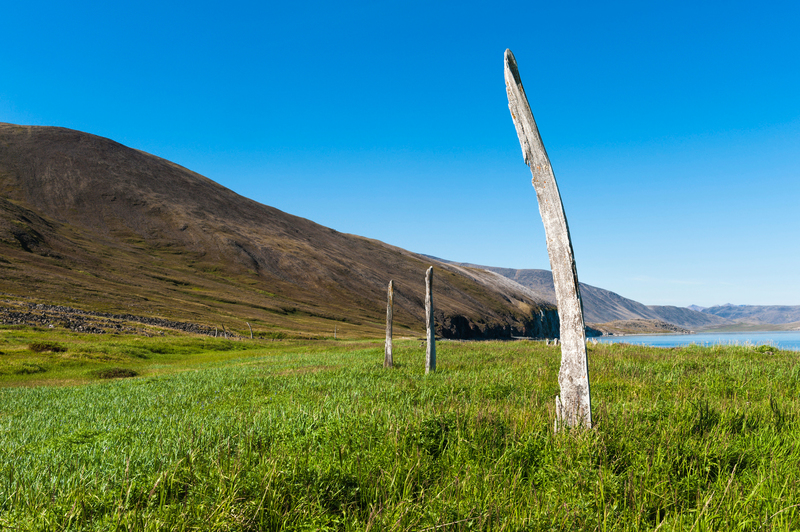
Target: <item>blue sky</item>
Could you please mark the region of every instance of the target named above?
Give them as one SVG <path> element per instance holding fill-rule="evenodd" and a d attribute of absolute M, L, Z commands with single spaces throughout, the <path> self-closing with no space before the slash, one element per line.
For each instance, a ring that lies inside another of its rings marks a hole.
<path fill-rule="evenodd" d="M 800 5 L 796 2 L 506 2 L 502 3 L 352 2 L 345 5 L 329 2 L 138 2 L 127 5 L 105 2 L 14 2 L 4 7 L 4 42 L 0 60 L 0 122 L 61 126 L 94 133 L 175 161 L 253 199 L 336 229 L 452 260 L 518 268 L 549 268 L 541 219 L 507 106 L 503 77 L 503 51 L 511 47 L 557 178 L 570 226 L 580 280 L 649 304 L 800 304 Z"/>

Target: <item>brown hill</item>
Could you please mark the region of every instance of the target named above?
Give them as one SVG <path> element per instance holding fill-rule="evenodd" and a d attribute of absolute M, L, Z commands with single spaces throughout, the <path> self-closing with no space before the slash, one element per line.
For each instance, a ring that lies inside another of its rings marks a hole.
<path fill-rule="evenodd" d="M 248 199 L 174 163 L 97 136 L 68 129 L 0 124 L 0 293 L 87 309 L 194 321 L 247 331 L 246 321 L 262 332 L 292 331 L 317 334 L 378 335 L 383 328 L 386 285 L 391 278 L 395 283 L 395 330 L 400 334 L 419 334 L 423 330 L 424 271 L 433 262 L 427 258 L 380 242 L 339 232 Z M 437 310 L 438 332 L 449 337 L 487 337 L 517 335 L 555 336 L 559 325 L 554 307 L 531 292 L 493 273 L 435 262 L 434 300 Z"/>

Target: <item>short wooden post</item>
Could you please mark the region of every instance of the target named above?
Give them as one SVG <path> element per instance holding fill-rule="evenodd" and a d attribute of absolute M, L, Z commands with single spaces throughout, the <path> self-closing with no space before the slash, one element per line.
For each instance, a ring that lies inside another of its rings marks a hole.
<path fill-rule="evenodd" d="M 393 282 L 391 279 L 388 284 L 387 295 L 386 328 L 385 352 L 384 367 L 389 368 L 393 367 L 392 338 L 393 304 Z"/>
<path fill-rule="evenodd" d="M 426 289 L 425 308 L 427 335 L 426 362 L 426 366 L 425 370 L 426 374 L 436 370 L 435 330 L 435 325 L 434 321 L 432 295 L 432 289 L 433 267 L 431 266 L 426 272 Z"/>
<path fill-rule="evenodd" d="M 250 322 L 246 322 L 250 330 L 250 339 L 253 339 L 253 333 L 252 328 L 249 323 Z"/>

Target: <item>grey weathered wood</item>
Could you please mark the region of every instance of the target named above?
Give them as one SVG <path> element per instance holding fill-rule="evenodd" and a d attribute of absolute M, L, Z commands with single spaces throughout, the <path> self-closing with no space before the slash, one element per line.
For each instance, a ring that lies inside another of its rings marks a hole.
<path fill-rule="evenodd" d="M 529 105 L 512 52 L 507 49 L 505 53 L 505 80 L 510 110 L 522 149 L 524 159 L 533 174 L 532 183 L 536 191 L 539 208 L 545 230 L 549 257 L 554 281 L 560 324 L 560 338 L 562 357 L 559 379 L 561 394 L 557 399 L 557 426 L 581 427 L 591 427 L 591 404 L 584 320 L 576 267 L 566 217 L 554 173 Z"/>
<path fill-rule="evenodd" d="M 425 309 L 427 337 L 426 360 L 426 365 L 425 370 L 426 374 L 436 370 L 435 330 L 432 295 L 433 273 L 432 265 L 426 272 L 426 286 Z"/>
<path fill-rule="evenodd" d="M 393 367 L 392 339 L 393 313 L 393 282 L 391 279 L 388 284 L 387 295 L 386 328 L 385 353 L 384 367 L 389 368 Z"/>
<path fill-rule="evenodd" d="M 249 322 L 246 322 L 250 330 L 250 339 L 253 339 L 253 333 L 251 325 L 250 326 Z"/>

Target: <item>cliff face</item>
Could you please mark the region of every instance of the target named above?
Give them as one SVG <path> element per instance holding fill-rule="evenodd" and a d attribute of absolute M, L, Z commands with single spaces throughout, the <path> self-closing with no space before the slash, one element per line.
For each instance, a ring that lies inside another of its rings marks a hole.
<path fill-rule="evenodd" d="M 545 338 L 554 338 L 559 337 L 559 319 L 557 311 L 554 307 L 540 309 L 536 314 L 514 323 L 503 324 L 499 323 L 490 324 L 482 323 L 476 323 L 463 316 L 448 316 L 441 313 L 436 316 L 437 326 L 437 333 L 444 338 L 453 339 L 508 339 L 512 337 Z"/>
<path fill-rule="evenodd" d="M 223 324 L 246 331 L 246 323 L 272 331 L 303 331 L 311 334 L 380 335 L 384 327 L 386 287 L 390 279 L 395 285 L 395 331 L 400 334 L 419 334 L 423 329 L 424 272 L 430 264 L 435 265 L 434 300 L 441 334 L 450 337 L 501 337 L 502 330 L 550 330 L 546 320 L 537 324 L 554 306 L 517 284 L 495 274 L 482 273 L 439 262 L 378 241 L 342 233 L 247 199 L 204 177 L 168 161 L 100 137 L 67 129 L 0 124 L 0 292 L 44 302 L 124 314 L 151 315 L 200 323 Z"/>

